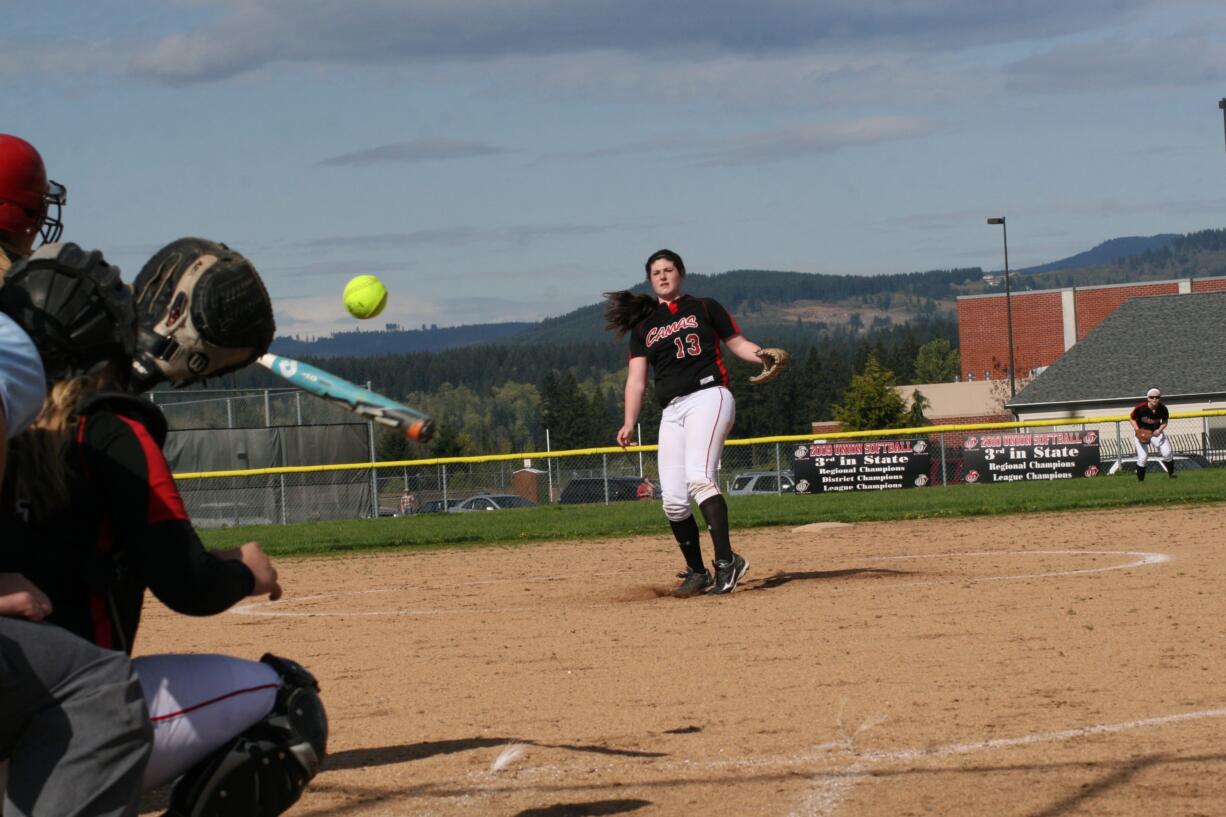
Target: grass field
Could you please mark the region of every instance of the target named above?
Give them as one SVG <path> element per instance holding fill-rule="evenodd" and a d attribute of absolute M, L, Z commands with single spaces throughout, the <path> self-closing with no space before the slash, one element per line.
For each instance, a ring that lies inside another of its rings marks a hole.
<path fill-rule="evenodd" d="M 905 520 L 1213 502 L 1226 500 L 1226 468 L 1188 471 L 1174 480 L 1155 474 L 1140 485 L 1132 475 L 1040 482 L 958 486 L 845 494 L 728 497 L 733 530 L 823 522 L 852 522 Z M 550 506 L 519 510 L 307 523 L 282 526 L 254 526 L 200 531 L 207 547 L 230 547 L 252 539 L 260 542 L 271 555 L 323 555 L 401 549 L 425 549 L 666 534 L 659 502 Z"/>

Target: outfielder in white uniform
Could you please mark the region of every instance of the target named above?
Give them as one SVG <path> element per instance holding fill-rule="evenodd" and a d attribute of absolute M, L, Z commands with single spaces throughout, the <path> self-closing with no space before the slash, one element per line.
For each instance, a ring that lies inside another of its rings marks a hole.
<path fill-rule="evenodd" d="M 1137 481 L 1143 481 L 1145 477 L 1149 445 L 1158 446 L 1163 468 L 1171 479 L 1175 477 L 1175 467 L 1172 447 L 1165 432 L 1169 422 L 1169 410 L 1161 401 L 1161 390 L 1152 387 L 1147 393 L 1145 401 L 1136 405 L 1130 415 L 1130 421 L 1134 429 L 1134 444 L 1137 456 Z M 1135 433 L 1142 430 L 1148 431 L 1151 435 L 1149 442 L 1143 442 Z"/>

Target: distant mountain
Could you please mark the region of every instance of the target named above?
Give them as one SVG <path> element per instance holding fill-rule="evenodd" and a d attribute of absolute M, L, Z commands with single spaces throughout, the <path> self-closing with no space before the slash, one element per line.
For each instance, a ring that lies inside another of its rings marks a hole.
<path fill-rule="evenodd" d="M 838 275 L 762 270 L 735 270 L 715 275 L 689 274 L 686 290 L 721 301 L 745 328 L 758 332 L 779 327 L 793 329 L 802 325 L 861 323 L 864 327 L 903 324 L 918 316 L 930 318 L 942 310 L 952 312 L 953 298 L 982 279 L 982 269 L 973 268 L 872 276 Z M 308 340 L 280 337 L 273 342 L 272 352 L 293 357 L 368 357 L 450 349 L 477 344 L 510 343 L 523 345 L 613 341 L 612 334 L 604 329 L 603 304 L 597 303 L 534 323 L 507 323 L 402 331 L 359 331 L 335 333 L 331 337 Z M 650 291 L 645 281 L 632 289 L 637 292 Z M 838 309 L 821 308 L 839 304 Z"/>
<path fill-rule="evenodd" d="M 337 332 L 328 337 L 308 340 L 284 337 L 276 337 L 271 347 L 272 353 L 292 357 L 363 357 L 416 352 L 433 352 L 470 345 L 495 342 L 522 331 L 534 324 L 519 322 L 467 325 L 455 327 L 433 327 L 416 330 L 362 331 Z"/>
<path fill-rule="evenodd" d="M 840 326 L 866 330 L 906 324 L 918 319 L 929 320 L 951 313 L 957 296 L 995 291 L 999 282 L 985 281 L 982 269 L 970 268 L 871 276 L 837 275 L 766 270 L 734 270 L 715 275 L 690 274 L 686 290 L 717 299 L 727 307 L 751 337 Z M 534 323 L 502 323 L 402 331 L 352 331 L 312 340 L 278 337 L 271 348 L 275 353 L 308 358 L 368 357 L 442 351 L 480 344 L 516 345 L 612 343 L 612 335 L 604 329 L 603 304 L 596 303 Z M 1169 234 L 1111 239 L 1075 256 L 1012 272 L 1019 275 L 1013 286 L 1021 290 L 1073 287 L 1185 277 L 1226 276 L 1226 230 L 1209 230 L 1183 235 Z M 634 287 L 634 291 L 649 292 L 646 282 Z"/>
<path fill-rule="evenodd" d="M 1185 278 L 1201 278 L 1226 276 L 1226 230 L 1205 230 L 1175 237 L 1153 249 L 1110 262 L 1073 268 L 1073 267 L 1029 274 L 1019 282 L 1019 289 L 1045 289 L 1102 285 Z"/>
<path fill-rule="evenodd" d="M 1159 234 L 1146 237 L 1121 237 L 1108 240 L 1091 249 L 1057 261 L 1012 271 L 1016 274 L 1034 274 L 1059 270 L 1106 265 L 1166 247 L 1174 241 L 1184 237 L 1178 234 Z"/>
<path fill-rule="evenodd" d="M 743 326 L 759 331 L 819 322 L 817 305 L 841 305 L 842 319 L 831 318 L 830 323 L 846 323 L 849 315 L 863 313 L 861 319 L 866 326 L 876 317 L 887 323 L 904 323 L 918 315 L 930 316 L 939 311 L 939 304 L 952 309 L 952 298 L 961 293 L 966 284 L 979 281 L 984 273 L 978 268 L 873 276 L 838 275 L 762 270 L 735 270 L 714 275 L 688 274 L 685 291 L 713 298 L 725 306 Z M 604 330 L 603 305 L 593 304 L 555 318 L 548 318 L 507 339 L 511 343 L 532 343 L 608 339 L 613 336 Z M 649 292 L 646 282 L 638 284 L 630 291 Z"/>

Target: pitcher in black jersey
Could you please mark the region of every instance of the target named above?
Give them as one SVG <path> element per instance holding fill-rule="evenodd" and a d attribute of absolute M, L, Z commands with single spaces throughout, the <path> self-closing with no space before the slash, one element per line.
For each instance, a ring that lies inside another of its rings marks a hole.
<path fill-rule="evenodd" d="M 735 406 L 721 352 L 721 341 L 736 358 L 759 364 L 759 346 L 745 338 L 729 313 L 715 300 L 681 294 L 686 269 L 679 255 L 665 248 L 652 254 L 644 266 L 655 297 L 626 291 L 605 293 L 607 326 L 619 337 L 629 334 L 629 370 L 625 388 L 624 423 L 615 437 L 622 447 L 632 443 L 650 366 L 657 400 L 663 408 L 659 437 L 658 459 L 664 511 L 688 567 L 673 594 L 684 598 L 704 592 L 731 593 L 748 568 L 747 559 L 731 550 L 727 506 L 718 486 L 717 471 L 722 449 L 734 422 Z M 703 561 L 699 532 L 691 508 L 691 500 L 696 503 L 711 533 L 715 552 L 715 579 Z"/>

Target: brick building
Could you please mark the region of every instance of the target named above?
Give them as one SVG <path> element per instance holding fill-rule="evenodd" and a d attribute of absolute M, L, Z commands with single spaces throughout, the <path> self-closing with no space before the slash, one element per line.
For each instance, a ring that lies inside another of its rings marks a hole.
<path fill-rule="evenodd" d="M 1130 298 L 1226 291 L 1226 277 L 1208 277 L 1137 283 L 1016 292 L 1011 293 L 1015 364 L 1018 378 L 1036 374 L 1054 362 Z M 1006 297 L 1003 293 L 959 297 L 957 304 L 962 375 L 965 380 L 1003 379 L 1008 377 L 1008 329 Z"/>

